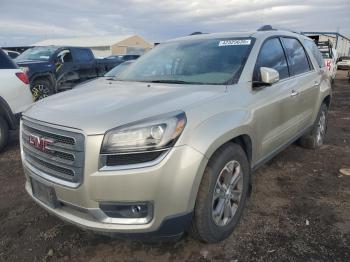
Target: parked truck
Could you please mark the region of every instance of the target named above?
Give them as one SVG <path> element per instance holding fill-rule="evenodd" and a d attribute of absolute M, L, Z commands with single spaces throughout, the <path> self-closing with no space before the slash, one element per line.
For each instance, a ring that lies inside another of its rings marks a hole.
<path fill-rule="evenodd" d="M 45 46 L 41 47 L 34 47 L 27 50 L 20 55 L 14 61 L 27 72 L 30 82 L 31 90 L 35 101 L 36 101 L 61 91 L 71 89 L 76 85 L 84 81 L 101 76 L 117 65 L 121 63 L 118 59 L 95 59 L 91 49 L 79 47 L 53 46 Z"/>

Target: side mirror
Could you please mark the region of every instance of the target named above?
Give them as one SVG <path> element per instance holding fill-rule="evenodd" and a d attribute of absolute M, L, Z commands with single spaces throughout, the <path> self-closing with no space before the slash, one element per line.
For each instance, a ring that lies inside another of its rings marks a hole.
<path fill-rule="evenodd" d="M 260 69 L 261 81 L 266 84 L 270 85 L 275 83 L 279 81 L 279 72 L 276 70 L 271 68 L 265 67 L 260 67 Z"/>

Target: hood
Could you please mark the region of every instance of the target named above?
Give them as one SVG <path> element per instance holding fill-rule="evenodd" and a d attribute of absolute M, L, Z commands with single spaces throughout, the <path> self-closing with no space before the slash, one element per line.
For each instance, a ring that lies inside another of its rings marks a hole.
<path fill-rule="evenodd" d="M 87 83 L 82 87 L 46 98 L 36 103 L 28 110 L 24 114 L 25 116 L 49 123 L 83 130 L 87 135 L 103 134 L 108 130 L 118 126 L 146 118 L 174 111 L 182 110 L 185 111 L 187 107 L 192 106 L 197 103 L 204 103 L 206 100 L 222 94 L 226 91 L 226 86 L 214 85 L 190 85 L 168 84 L 156 84 L 133 82 L 110 81 L 103 78 Z"/>

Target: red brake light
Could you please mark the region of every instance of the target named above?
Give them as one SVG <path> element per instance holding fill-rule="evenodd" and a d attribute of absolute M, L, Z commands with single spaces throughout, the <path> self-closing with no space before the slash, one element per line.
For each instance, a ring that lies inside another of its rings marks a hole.
<path fill-rule="evenodd" d="M 23 83 L 28 84 L 29 84 L 29 80 L 27 74 L 23 72 L 17 72 L 16 75 Z"/>
<path fill-rule="evenodd" d="M 325 60 L 325 65 L 328 69 L 330 71 L 331 70 L 332 60 Z"/>

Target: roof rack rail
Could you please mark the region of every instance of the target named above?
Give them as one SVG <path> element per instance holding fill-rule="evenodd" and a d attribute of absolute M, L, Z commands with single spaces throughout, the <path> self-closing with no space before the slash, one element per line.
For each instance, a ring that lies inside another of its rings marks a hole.
<path fill-rule="evenodd" d="M 195 35 L 206 34 L 208 33 L 199 32 L 201 31 L 198 31 L 194 32 L 188 35 L 191 35 L 189 36 Z"/>
<path fill-rule="evenodd" d="M 302 33 L 295 30 L 287 29 L 286 28 L 274 27 L 270 25 L 264 25 L 260 27 L 260 29 L 259 27 L 257 31 L 273 31 L 280 30 L 292 32 L 297 34 L 301 34 Z"/>
<path fill-rule="evenodd" d="M 278 29 L 274 29 L 271 25 L 265 25 L 261 26 L 261 27 L 256 30 L 258 31 L 267 31 L 276 30 Z"/>

